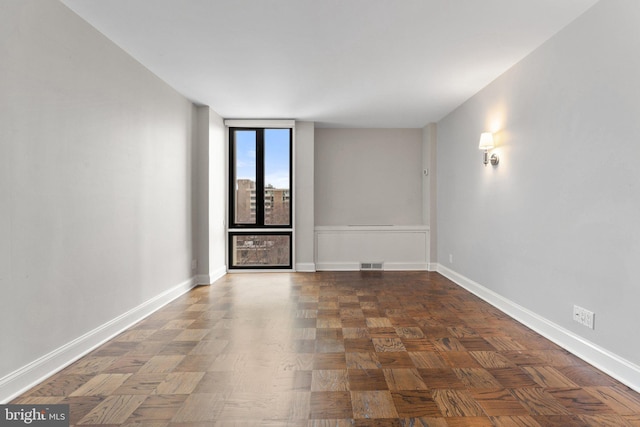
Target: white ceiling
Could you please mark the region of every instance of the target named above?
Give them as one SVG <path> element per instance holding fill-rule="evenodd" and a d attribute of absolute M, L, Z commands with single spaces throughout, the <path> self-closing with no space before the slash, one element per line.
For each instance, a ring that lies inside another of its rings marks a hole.
<path fill-rule="evenodd" d="M 593 5 L 597 0 L 61 0 L 69 7 L 175 89 L 197 104 L 208 105 L 224 118 L 290 118 L 313 121 L 323 127 L 421 127 L 442 118 Z"/>

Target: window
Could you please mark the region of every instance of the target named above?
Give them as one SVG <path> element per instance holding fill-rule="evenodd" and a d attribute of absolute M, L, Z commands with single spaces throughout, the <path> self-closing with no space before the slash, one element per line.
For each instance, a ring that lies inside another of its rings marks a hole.
<path fill-rule="evenodd" d="M 229 268 L 291 268 L 292 264 L 292 166 L 292 130 L 288 128 L 230 128 L 229 140 L 230 144 L 229 233 Z"/>
<path fill-rule="evenodd" d="M 275 233 L 256 233 L 232 232 L 230 235 L 230 267 L 235 268 L 291 268 L 291 232 Z"/>

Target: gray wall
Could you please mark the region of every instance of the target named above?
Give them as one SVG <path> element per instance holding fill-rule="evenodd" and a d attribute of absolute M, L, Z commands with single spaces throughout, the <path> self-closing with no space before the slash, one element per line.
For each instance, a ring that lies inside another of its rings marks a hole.
<path fill-rule="evenodd" d="M 210 123 L 211 109 L 207 106 L 200 106 L 196 108 L 196 115 L 193 124 L 195 128 L 194 149 L 192 175 L 194 202 L 196 207 L 193 211 L 193 223 L 195 224 L 193 236 L 193 242 L 195 258 L 197 262 L 196 270 L 198 284 L 210 283 L 209 272 L 210 267 L 209 244 L 209 179 Z"/>
<path fill-rule="evenodd" d="M 295 127 L 295 166 L 294 198 L 295 208 L 295 239 L 296 263 L 295 268 L 299 271 L 315 271 L 314 218 L 314 122 L 297 121 Z"/>
<path fill-rule="evenodd" d="M 640 322 L 640 287 L 637 279 L 640 274 L 640 133 L 640 49 L 640 3 L 629 1 L 605 1 L 599 3 L 498 79 L 438 123 L 438 211 L 438 259 L 441 264 L 636 364 L 640 364 L 640 341 L 629 335 Z M 497 168 L 482 166 L 478 143 L 480 132 L 496 129 L 497 151 L 502 157 Z M 572 321 L 572 304 L 580 305 L 596 312 L 596 329 L 592 331 Z"/>
<path fill-rule="evenodd" d="M 434 267 L 437 262 L 437 123 L 430 123 L 422 129 L 422 164 L 423 170 L 426 174 L 423 173 L 422 180 L 423 213 L 423 224 L 429 226 L 429 261 Z"/>
<path fill-rule="evenodd" d="M 422 212 L 422 129 L 332 129 L 320 128 L 315 130 L 315 225 L 419 225 L 423 223 Z"/>
<path fill-rule="evenodd" d="M 223 119 L 215 112 L 209 108 L 209 136 L 208 140 L 209 152 L 208 176 L 209 184 L 208 200 L 209 206 L 208 215 L 209 225 L 208 229 L 209 235 L 209 279 L 211 283 L 226 273 L 226 204 L 227 184 L 228 180 L 227 169 L 228 160 L 227 151 L 226 130 Z"/>
<path fill-rule="evenodd" d="M 210 284 L 226 273 L 225 256 L 225 238 L 226 190 L 227 174 L 226 169 L 227 159 L 225 147 L 225 130 L 223 119 L 208 106 L 198 106 L 195 124 L 197 131 L 197 136 L 195 145 L 193 174 L 194 196 L 196 207 L 194 211 L 195 225 L 193 239 L 196 250 L 197 268 L 196 280 L 198 284 Z"/>
<path fill-rule="evenodd" d="M 26 364 L 192 277 L 193 240 L 192 157 L 195 108 L 187 101 L 57 1 L 0 1 L 0 192 L 0 329 L 2 339 L 0 378 Z"/>

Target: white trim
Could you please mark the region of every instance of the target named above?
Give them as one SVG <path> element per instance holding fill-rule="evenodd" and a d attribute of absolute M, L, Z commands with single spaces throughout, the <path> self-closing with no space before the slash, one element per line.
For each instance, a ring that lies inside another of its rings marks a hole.
<path fill-rule="evenodd" d="M 94 329 L 64 345 L 18 369 L 0 379 L 0 403 L 4 404 L 56 373 L 104 343 L 185 293 L 194 287 L 196 281 L 192 278 L 154 297 L 121 315 Z"/>
<path fill-rule="evenodd" d="M 259 128 L 288 128 L 295 129 L 295 120 L 236 120 L 232 119 L 230 120 L 225 120 L 224 125 L 228 127 L 242 128 L 243 127 L 250 128 L 254 127 Z"/>
<path fill-rule="evenodd" d="M 295 266 L 295 270 L 298 272 L 314 272 L 316 271 L 316 267 L 315 263 L 297 263 Z"/>
<path fill-rule="evenodd" d="M 421 231 L 429 231 L 429 226 L 421 225 L 347 225 L 345 226 L 314 226 L 314 232 L 321 233 L 343 231 L 395 231 L 393 232 L 404 231 L 412 232 Z"/>
<path fill-rule="evenodd" d="M 208 283 L 212 284 L 227 274 L 227 267 L 226 265 L 222 265 L 212 272 L 210 272 L 210 282 Z"/>
<path fill-rule="evenodd" d="M 209 275 L 207 274 L 200 274 L 202 275 L 197 275 L 194 277 L 195 285 L 204 285 L 211 284 L 212 282 Z"/>
<path fill-rule="evenodd" d="M 474 294 L 533 330 L 621 382 L 640 393 L 640 366 L 633 363 L 603 348 L 531 311 L 460 274 L 438 263 L 436 271 Z"/>

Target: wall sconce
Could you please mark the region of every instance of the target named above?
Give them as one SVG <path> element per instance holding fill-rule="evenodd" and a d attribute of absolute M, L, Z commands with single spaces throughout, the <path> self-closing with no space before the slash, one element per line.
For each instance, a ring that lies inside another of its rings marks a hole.
<path fill-rule="evenodd" d="M 493 148 L 494 148 L 494 144 L 493 135 L 491 132 L 482 132 L 480 138 L 479 145 L 479 149 L 484 151 L 484 158 L 483 162 L 486 167 L 489 162 L 494 166 L 499 163 L 499 157 L 495 152 L 489 157 L 488 151 Z"/>

